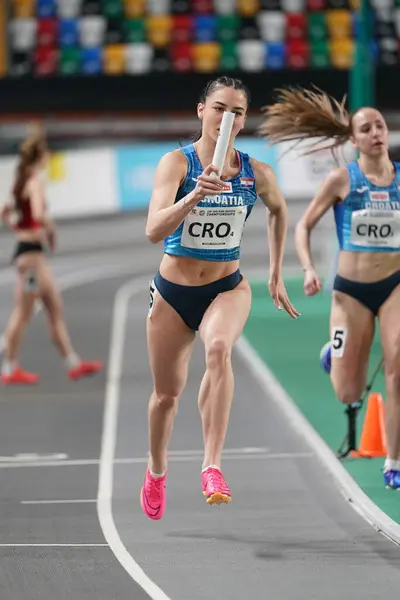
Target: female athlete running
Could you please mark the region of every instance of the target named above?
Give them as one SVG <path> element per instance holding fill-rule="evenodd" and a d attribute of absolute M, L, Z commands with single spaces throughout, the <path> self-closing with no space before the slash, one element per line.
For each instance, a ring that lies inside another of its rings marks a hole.
<path fill-rule="evenodd" d="M 205 348 L 206 369 L 199 392 L 198 403 L 202 424 L 205 450 L 202 474 L 203 492 L 209 504 L 231 502 L 231 492 L 221 472 L 221 456 L 227 429 L 234 387 L 231 359 L 232 346 L 240 335 L 248 317 L 251 303 L 250 285 L 239 271 L 240 244 L 244 225 L 259 194 L 269 211 L 270 278 L 269 290 L 277 309 L 283 307 L 293 319 L 299 315 L 289 301 L 282 278 L 282 265 L 287 225 L 287 209 L 271 168 L 234 149 L 233 144 L 238 133 L 244 127 L 249 101 L 248 91 L 239 80 L 222 77 L 207 85 L 197 109 L 203 127 L 196 142 L 164 155 L 157 168 L 153 193 L 149 208 L 146 232 L 151 243 L 164 242 L 164 254 L 158 271 L 150 287 L 151 301 L 147 324 L 148 350 L 154 386 L 149 405 L 150 460 L 141 492 L 141 503 L 144 513 L 151 519 L 160 519 L 164 513 L 166 497 L 167 450 L 180 397 L 185 387 L 195 333 L 198 329 Z M 235 118 L 224 166 L 220 177 L 211 163 L 224 111 L 234 112 Z"/>
<path fill-rule="evenodd" d="M 47 317 L 51 339 L 56 346 L 64 360 L 69 377 L 74 380 L 101 370 L 103 365 L 99 362 L 83 362 L 76 353 L 71 343 L 65 323 L 61 298 L 45 256 L 44 246 L 46 241 L 51 251 L 55 250 L 56 232 L 54 224 L 47 214 L 44 190 L 40 173 L 45 166 L 48 154 L 46 143 L 42 137 L 34 137 L 29 139 L 21 146 L 18 166 L 11 200 L 5 203 L 1 212 L 1 218 L 16 234 L 17 242 L 12 261 L 16 266 L 18 278 L 14 308 L 4 334 L 4 355 L 1 372 L 1 379 L 4 384 L 33 384 L 39 382 L 39 375 L 23 370 L 19 365 L 18 358 L 25 329 L 29 322 L 37 299 L 42 301 Z"/>
<path fill-rule="evenodd" d="M 278 102 L 266 109 L 267 117 L 261 132 L 275 143 L 283 140 L 321 137 L 328 147 L 334 148 L 350 140 L 359 153 L 359 159 L 331 172 L 296 227 L 296 245 L 304 273 L 304 291 L 309 297 L 321 290 L 321 282 L 312 261 L 310 246 L 310 233 L 324 214 L 333 206 L 340 251 L 336 276 L 334 280 L 330 321 L 331 379 L 336 395 L 342 403 L 352 404 L 358 401 L 366 383 L 369 354 L 374 335 L 375 317 L 378 321 L 384 358 L 387 400 L 387 433 L 388 453 L 384 468 L 384 482 L 389 487 L 400 488 L 400 223 L 400 163 L 392 162 L 388 152 L 388 129 L 382 114 L 374 108 L 364 107 L 349 115 L 343 105 L 325 95 L 305 90 L 283 90 Z"/>

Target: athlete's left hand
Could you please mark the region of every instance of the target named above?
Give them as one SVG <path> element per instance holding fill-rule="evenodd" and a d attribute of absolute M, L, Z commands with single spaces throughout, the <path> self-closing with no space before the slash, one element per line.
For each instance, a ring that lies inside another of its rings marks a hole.
<path fill-rule="evenodd" d="M 293 306 L 290 301 L 288 297 L 287 292 L 283 280 L 281 276 L 271 276 L 269 282 L 269 291 L 275 305 L 278 310 L 282 310 L 282 306 L 286 311 L 292 318 L 296 318 L 301 315 Z"/>

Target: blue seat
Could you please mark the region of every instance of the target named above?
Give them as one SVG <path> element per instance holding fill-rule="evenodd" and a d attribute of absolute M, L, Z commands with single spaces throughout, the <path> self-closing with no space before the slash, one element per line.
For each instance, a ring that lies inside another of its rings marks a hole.
<path fill-rule="evenodd" d="M 209 15 L 201 15 L 194 18 L 194 37 L 195 41 L 200 42 L 208 42 L 216 40 L 217 20 L 215 16 Z"/>
<path fill-rule="evenodd" d="M 82 72 L 87 75 L 93 75 L 98 74 L 103 72 L 103 66 L 102 47 L 96 47 L 94 48 L 82 48 Z"/>
<path fill-rule="evenodd" d="M 285 67 L 285 62 L 286 50 L 284 42 L 272 42 L 266 44 L 266 67 L 269 69 L 281 69 Z"/>
<path fill-rule="evenodd" d="M 59 23 L 59 40 L 61 46 L 75 46 L 79 45 L 79 36 L 78 19 L 61 19 Z"/>
<path fill-rule="evenodd" d="M 41 18 L 45 18 L 52 17 L 57 15 L 57 4 L 56 0 L 37 0 L 36 4 L 36 8 L 37 16 Z"/>

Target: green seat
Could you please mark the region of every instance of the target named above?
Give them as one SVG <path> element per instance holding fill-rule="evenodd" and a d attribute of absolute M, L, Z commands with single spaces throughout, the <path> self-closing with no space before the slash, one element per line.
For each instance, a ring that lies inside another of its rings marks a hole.
<path fill-rule="evenodd" d="M 220 69 L 224 71 L 235 70 L 238 68 L 237 47 L 236 41 L 229 41 L 221 43 L 220 65 Z"/>
<path fill-rule="evenodd" d="M 319 41 L 310 43 L 310 66 L 317 68 L 323 68 L 330 67 L 331 63 L 329 49 L 327 41 Z"/>
<path fill-rule="evenodd" d="M 327 32 L 327 27 L 324 13 L 317 12 L 308 14 L 308 38 L 311 43 L 326 39 L 328 35 Z"/>
<path fill-rule="evenodd" d="M 74 47 L 62 47 L 60 50 L 59 73 L 63 75 L 71 75 L 78 74 L 81 70 L 81 52 L 80 48 Z"/>
<path fill-rule="evenodd" d="M 147 36 L 146 27 L 144 19 L 127 19 L 124 23 L 124 39 L 126 43 L 142 43 L 147 41 Z"/>
<path fill-rule="evenodd" d="M 240 17 L 236 14 L 231 15 L 217 15 L 217 25 L 216 30 L 217 40 L 221 42 L 225 42 L 237 40 L 240 23 Z"/>
<path fill-rule="evenodd" d="M 122 17 L 124 16 L 124 11 L 123 0 L 101 0 L 102 13 L 106 18 L 110 19 Z"/>

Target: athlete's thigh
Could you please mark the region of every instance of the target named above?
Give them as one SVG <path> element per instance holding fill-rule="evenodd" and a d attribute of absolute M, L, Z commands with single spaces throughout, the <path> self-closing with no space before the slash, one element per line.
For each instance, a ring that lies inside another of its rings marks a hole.
<path fill-rule="evenodd" d="M 386 372 L 393 372 L 400 377 L 400 288 L 400 284 L 391 294 L 382 306 L 378 314 L 381 342 L 383 353 Z"/>
<path fill-rule="evenodd" d="M 161 394 L 177 397 L 181 394 L 186 383 L 189 362 L 195 337 L 195 332 L 188 328 L 176 311 L 166 302 L 152 284 L 149 312 L 147 318 L 147 340 L 150 365 L 152 373 L 155 391 Z"/>
<path fill-rule="evenodd" d="M 45 308 L 47 316 L 53 319 L 58 318 L 61 316 L 63 308 L 62 297 L 52 272 L 50 266 L 43 255 L 38 263 L 38 274 L 39 294 Z"/>
<path fill-rule="evenodd" d="M 241 334 L 250 312 L 251 306 L 251 289 L 247 279 L 243 278 L 235 289 L 219 294 L 211 304 L 204 315 L 199 330 L 201 338 L 206 346 L 215 340 L 224 341 L 227 346 L 232 346 Z"/>
<path fill-rule="evenodd" d="M 38 261 L 40 257 L 36 254 L 26 254 L 19 257 L 16 262 L 18 276 L 16 290 L 16 303 L 26 314 L 30 314 L 34 307 L 35 302 L 39 296 Z"/>
<path fill-rule="evenodd" d="M 334 291 L 332 297 L 332 304 L 330 320 L 330 334 L 332 358 L 331 379 L 339 385 L 352 385 L 361 392 L 365 384 L 368 368 L 369 354 L 374 335 L 374 315 L 369 309 L 350 296 L 341 292 Z"/>

